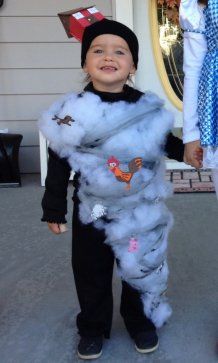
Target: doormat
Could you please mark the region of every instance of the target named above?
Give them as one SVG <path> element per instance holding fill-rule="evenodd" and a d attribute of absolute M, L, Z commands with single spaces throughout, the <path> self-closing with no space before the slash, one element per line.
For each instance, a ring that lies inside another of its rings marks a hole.
<path fill-rule="evenodd" d="M 166 180 L 171 181 L 173 184 L 175 193 L 186 193 L 215 192 L 215 190 L 213 184 L 211 175 L 211 171 L 206 169 L 202 169 L 198 171 L 196 170 L 167 170 L 166 173 Z"/>

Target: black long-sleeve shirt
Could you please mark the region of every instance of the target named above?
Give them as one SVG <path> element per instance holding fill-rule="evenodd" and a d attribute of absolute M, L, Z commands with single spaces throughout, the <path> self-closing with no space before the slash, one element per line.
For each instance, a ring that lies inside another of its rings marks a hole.
<path fill-rule="evenodd" d="M 60 157 L 53 151 L 49 147 L 48 171 L 45 184 L 45 192 L 42 201 L 43 214 L 42 221 L 57 223 L 66 223 L 65 216 L 67 212 L 67 189 L 71 171 L 70 166 L 66 159 Z M 103 102 L 110 102 L 125 101 L 129 103 L 136 103 L 143 94 L 143 93 L 133 88 L 125 85 L 122 93 L 111 93 L 96 91 L 93 87 L 92 83 L 89 83 L 84 90 L 94 93 L 100 97 Z M 184 147 L 182 140 L 170 133 L 167 136 L 166 142 L 163 146 L 167 157 L 179 161 L 183 161 Z M 75 177 L 75 187 L 78 187 L 78 174 Z"/>

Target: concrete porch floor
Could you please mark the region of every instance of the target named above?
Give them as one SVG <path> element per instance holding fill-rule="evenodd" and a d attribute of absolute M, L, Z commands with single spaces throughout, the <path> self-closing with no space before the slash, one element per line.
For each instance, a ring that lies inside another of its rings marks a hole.
<path fill-rule="evenodd" d="M 78 337 L 74 321 L 79 310 L 71 268 L 71 232 L 69 231 L 61 236 L 54 236 L 48 230 L 46 224 L 40 222 L 41 214 L 40 203 L 44 188 L 40 187 L 40 175 L 24 175 L 22 178 L 23 184 L 21 188 L 0 188 L 0 239 L 1 243 L 0 270 L 1 279 L 0 284 L 1 293 L 0 308 L 0 363 L 62 363 L 79 362 L 76 353 Z M 176 363 L 217 363 L 216 346 L 218 339 L 217 321 L 218 315 L 218 265 L 217 261 L 218 249 L 218 204 L 215 194 L 199 194 L 178 194 L 168 201 L 168 206 L 174 212 L 175 223 L 169 240 L 169 264 L 171 273 L 168 293 L 174 312 L 170 322 L 159 331 L 160 341 L 159 349 L 153 354 L 144 356 L 136 352 L 133 344 L 126 332 L 119 311 L 120 282 L 115 270 L 114 277 L 114 318 L 111 339 L 105 342 L 103 354 L 98 362 L 119 363 L 123 362 Z M 68 221 L 70 222 L 72 209 L 71 200 L 72 188 L 69 187 L 69 206 Z"/>

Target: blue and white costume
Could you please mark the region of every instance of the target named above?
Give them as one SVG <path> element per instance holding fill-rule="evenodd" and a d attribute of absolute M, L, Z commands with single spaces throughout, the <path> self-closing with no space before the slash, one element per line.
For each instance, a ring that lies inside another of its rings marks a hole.
<path fill-rule="evenodd" d="M 184 99 L 183 97 L 184 106 L 183 141 L 186 143 L 200 139 L 204 152 L 203 166 L 207 168 L 213 168 L 213 173 L 215 186 L 218 193 L 218 4 L 217 0 L 210 0 L 207 7 L 199 5 L 197 0 L 182 0 L 180 7 L 180 22 L 181 26 L 184 30 L 184 71 L 185 75 L 184 88 Z"/>

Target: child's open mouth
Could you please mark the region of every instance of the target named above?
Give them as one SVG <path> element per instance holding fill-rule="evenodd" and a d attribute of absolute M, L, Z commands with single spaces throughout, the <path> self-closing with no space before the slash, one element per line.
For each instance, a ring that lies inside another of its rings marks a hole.
<path fill-rule="evenodd" d="M 103 66 L 105 67 L 101 67 L 101 70 L 108 72 L 113 72 L 117 70 L 117 68 L 115 67 L 107 66 Z"/>

